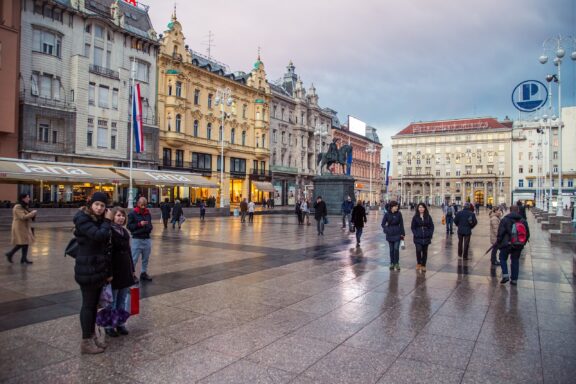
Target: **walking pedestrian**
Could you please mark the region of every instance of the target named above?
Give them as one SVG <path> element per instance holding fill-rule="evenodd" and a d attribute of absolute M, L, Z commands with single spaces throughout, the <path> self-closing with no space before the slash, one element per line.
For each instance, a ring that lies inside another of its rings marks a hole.
<path fill-rule="evenodd" d="M 526 222 L 527 218 L 526 211 L 526 207 L 521 200 L 518 200 L 516 204 L 518 207 L 518 212 Z"/>
<path fill-rule="evenodd" d="M 457 213 L 454 219 L 454 223 L 458 228 L 458 256 L 464 259 L 468 259 L 469 247 L 471 238 L 472 230 L 477 224 L 477 220 L 469 202 L 466 202 L 463 209 Z"/>
<path fill-rule="evenodd" d="M 417 207 L 417 213 L 412 217 L 411 228 L 413 235 L 413 239 L 416 249 L 416 254 L 417 262 L 416 269 L 417 271 L 426 272 L 426 265 L 427 261 L 428 247 L 432 239 L 434 231 L 434 224 L 427 207 L 424 203 L 419 203 Z"/>
<path fill-rule="evenodd" d="M 501 220 L 498 230 L 497 240 L 500 251 L 500 259 L 502 271 L 502 279 L 499 283 L 504 284 L 510 281 L 511 285 L 516 285 L 519 275 L 519 260 L 523 249 L 530 236 L 528 224 L 526 220 L 520 214 L 520 207 L 517 205 L 510 205 L 510 213 Z M 508 256 L 511 256 L 511 277 L 508 273 Z"/>
<path fill-rule="evenodd" d="M 390 270 L 400 270 L 399 261 L 399 252 L 401 244 L 405 236 L 405 232 L 402 215 L 399 209 L 399 204 L 395 201 L 391 201 L 389 205 L 389 211 L 384 216 L 381 225 L 386 236 L 386 240 L 388 241 L 390 253 Z"/>
<path fill-rule="evenodd" d="M 253 223 L 255 208 L 255 203 L 252 201 L 250 201 L 248 205 L 249 223 Z"/>
<path fill-rule="evenodd" d="M 453 234 L 453 224 L 455 213 L 455 204 L 453 203 L 445 206 L 444 211 L 446 226 L 446 234 L 454 235 Z"/>
<path fill-rule="evenodd" d="M 82 354 L 93 354 L 102 353 L 106 347 L 106 343 L 98 340 L 95 334 L 97 307 L 103 286 L 112 280 L 111 263 L 108 250 L 111 239 L 111 222 L 113 218 L 113 212 L 106 209 L 107 195 L 101 192 L 97 192 L 92 195 L 87 205 L 79 210 L 74 217 L 73 221 L 75 226 L 74 234 L 78 243 L 78 250 L 74 268 L 75 280 L 80 286 L 82 297 L 82 303 L 80 313 L 80 320 L 82 331 L 82 340 L 80 348 Z"/>
<path fill-rule="evenodd" d="M 7 260 L 11 263 L 14 254 L 19 250 L 21 250 L 21 264 L 32 264 L 33 262 L 28 259 L 29 246 L 34 242 L 34 234 L 31 227 L 31 223 L 37 215 L 37 210 L 29 210 L 30 198 L 30 194 L 24 193 L 19 195 L 18 201 L 13 208 L 13 218 L 11 230 L 11 243 L 14 247 L 10 251 L 5 253 Z"/>
<path fill-rule="evenodd" d="M 168 198 L 165 198 L 165 199 L 163 203 L 160 208 L 161 208 L 161 212 L 164 228 L 165 229 L 167 229 L 168 221 L 170 219 L 171 209 Z"/>
<path fill-rule="evenodd" d="M 248 209 L 248 204 L 246 198 L 244 198 L 240 204 L 241 221 L 243 224 L 246 220 L 246 216 Z"/>
<path fill-rule="evenodd" d="M 183 209 L 180 200 L 175 200 L 175 202 L 174 206 L 172 210 L 172 218 L 171 222 L 172 224 L 172 228 L 175 229 L 175 225 L 178 224 L 178 229 L 181 229 L 181 225 L 183 221 Z"/>
<path fill-rule="evenodd" d="M 308 200 L 306 199 L 305 199 L 302 201 L 301 208 L 303 215 L 303 221 L 307 222 L 306 223 L 306 225 L 310 225 L 309 217 L 310 211 L 310 204 Z"/>
<path fill-rule="evenodd" d="M 113 216 L 113 220 L 111 226 L 111 263 L 112 281 L 111 281 L 113 301 L 111 305 L 111 310 L 127 310 L 127 298 L 130 288 L 134 283 L 136 278 L 133 261 L 131 256 L 130 239 L 130 234 L 125 227 L 127 220 L 127 216 L 125 211 L 122 207 L 117 207 L 112 210 Z M 109 337 L 117 337 L 120 335 L 127 335 L 129 333 L 124 324 L 118 324 L 116 328 L 108 327 L 104 330 Z"/>
<path fill-rule="evenodd" d="M 357 241 L 356 246 L 359 248 L 364 225 L 367 221 L 366 211 L 362 204 L 362 202 L 358 199 L 356 206 L 352 209 L 351 218 L 351 227 L 353 224 L 355 232 Z"/>
<path fill-rule="evenodd" d="M 205 220 L 206 210 L 206 205 L 203 200 L 202 202 L 201 200 L 200 205 L 200 220 L 203 221 Z"/>
<path fill-rule="evenodd" d="M 150 235 L 153 229 L 151 215 L 149 209 L 146 207 L 147 201 L 145 197 L 138 198 L 137 206 L 128 216 L 128 222 L 127 227 L 132 235 L 132 257 L 135 269 L 141 255 L 142 259 L 142 265 L 140 277 L 140 281 L 152 281 L 152 279 L 147 272 L 150 254 L 151 254 L 151 240 Z"/>
<path fill-rule="evenodd" d="M 298 200 L 295 205 L 295 213 L 297 217 L 298 225 L 302 225 L 303 223 L 303 217 L 301 207 L 301 202 L 302 201 Z"/>
<path fill-rule="evenodd" d="M 342 229 L 346 229 L 348 223 L 348 227 L 351 227 L 352 225 L 350 218 L 350 216 L 354 207 L 354 205 L 352 201 L 351 196 L 347 196 L 347 198 L 343 201 L 341 206 L 342 222 Z"/>
<path fill-rule="evenodd" d="M 489 214 L 490 220 L 490 243 L 492 244 L 491 255 L 491 263 L 492 269 L 500 265 L 500 261 L 497 259 L 498 249 L 497 238 L 499 225 L 501 221 L 502 213 L 501 208 L 497 206 L 493 208 Z"/>
<path fill-rule="evenodd" d="M 324 236 L 324 227 L 327 220 L 327 209 L 326 205 L 321 196 L 318 196 L 315 204 L 314 205 L 315 212 L 314 213 L 315 220 L 317 221 L 317 227 L 318 235 Z"/>

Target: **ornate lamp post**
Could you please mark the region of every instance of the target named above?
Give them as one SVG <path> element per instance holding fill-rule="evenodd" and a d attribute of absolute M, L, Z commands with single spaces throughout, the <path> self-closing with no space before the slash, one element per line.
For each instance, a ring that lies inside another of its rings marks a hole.
<path fill-rule="evenodd" d="M 558 181 L 557 216 L 563 216 L 562 186 L 563 182 L 562 177 L 562 127 L 563 125 L 561 119 L 562 112 L 561 73 L 561 64 L 566 52 L 564 48 L 567 44 L 572 46 L 573 50 L 570 57 L 574 61 L 576 61 L 576 56 L 575 41 L 574 37 L 558 35 L 547 39 L 543 43 L 543 53 L 539 58 L 539 62 L 542 64 L 546 64 L 549 58 L 546 52 L 552 52 L 555 56 L 553 62 L 557 69 L 557 75 L 548 75 L 546 79 L 550 84 L 553 81 L 558 84 L 558 114 L 559 118 L 558 123 L 558 142 L 559 146 L 558 173 Z"/>
<path fill-rule="evenodd" d="M 230 107 L 233 103 L 232 95 L 230 89 L 226 87 L 227 88 L 217 88 L 216 95 L 215 104 L 220 105 L 221 113 L 221 135 L 220 139 L 221 143 L 220 172 L 220 207 L 223 208 L 225 207 L 224 191 L 224 126 L 226 115 L 224 110 L 225 104 Z"/>

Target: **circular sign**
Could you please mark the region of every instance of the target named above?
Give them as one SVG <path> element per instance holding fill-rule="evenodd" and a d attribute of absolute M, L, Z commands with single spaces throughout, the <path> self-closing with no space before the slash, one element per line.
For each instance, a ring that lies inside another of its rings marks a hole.
<path fill-rule="evenodd" d="M 528 80 L 523 82 L 522 82 L 515 87 L 512 93 L 512 102 L 515 108 L 523 112 L 533 112 L 545 105 L 548 99 L 548 89 L 542 82 L 535 80 Z"/>

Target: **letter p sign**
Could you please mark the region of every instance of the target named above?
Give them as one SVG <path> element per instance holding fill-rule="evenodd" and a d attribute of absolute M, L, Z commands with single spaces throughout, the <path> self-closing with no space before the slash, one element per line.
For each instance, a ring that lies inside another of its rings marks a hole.
<path fill-rule="evenodd" d="M 522 85 L 522 101 L 528 101 L 532 99 L 532 96 L 536 95 L 538 93 L 539 89 L 537 85 L 533 83 L 526 83 Z"/>
<path fill-rule="evenodd" d="M 517 85 L 512 92 L 512 103 L 517 109 L 523 112 L 533 112 L 545 105 L 548 99 L 548 91 L 546 86 L 541 82 L 534 80 L 528 80 Z"/>

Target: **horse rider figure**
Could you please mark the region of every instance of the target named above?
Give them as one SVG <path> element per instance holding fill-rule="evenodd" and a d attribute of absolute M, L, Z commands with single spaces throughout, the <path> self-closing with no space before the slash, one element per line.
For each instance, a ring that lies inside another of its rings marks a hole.
<path fill-rule="evenodd" d="M 325 162 L 328 164 L 334 163 L 340 161 L 339 157 L 339 153 L 337 143 L 339 140 L 339 138 L 333 138 L 332 143 L 329 144 L 329 147 L 326 156 Z"/>

